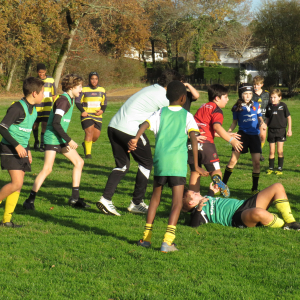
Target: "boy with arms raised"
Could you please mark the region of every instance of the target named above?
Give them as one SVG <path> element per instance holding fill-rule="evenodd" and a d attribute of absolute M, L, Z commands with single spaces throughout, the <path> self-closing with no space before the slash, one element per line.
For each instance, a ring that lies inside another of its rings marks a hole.
<path fill-rule="evenodd" d="M 198 158 L 199 166 L 203 164 L 213 180 L 216 182 L 221 189 L 221 193 L 226 197 L 229 197 L 230 193 L 228 188 L 221 180 L 222 174 L 216 148 L 214 142 L 214 137 L 219 136 L 230 143 L 236 151 L 242 150 L 242 143 L 236 139 L 240 137 L 233 133 L 229 133 L 222 127 L 223 119 L 223 114 L 222 110 L 226 105 L 228 101 L 228 89 L 221 85 L 215 84 L 208 87 L 208 94 L 209 102 L 204 104 L 199 108 L 194 117 L 202 136 L 207 138 L 201 142 L 198 142 Z M 189 188 L 196 192 L 200 192 L 200 179 L 201 175 L 195 169 L 192 149 L 190 143 L 188 146 L 188 161 L 191 171 L 191 175 L 189 184 Z"/>
<path fill-rule="evenodd" d="M 275 183 L 262 191 L 246 200 L 228 199 L 213 197 L 215 193 L 220 189 L 215 185 L 211 184 L 208 196 L 202 197 L 200 194 L 190 190 L 186 191 L 183 196 L 183 211 L 191 212 L 191 219 L 190 226 L 195 227 L 209 222 L 234 227 L 243 228 L 261 226 L 276 228 L 280 228 L 282 227 L 287 230 L 293 229 L 299 231 L 300 229 L 300 223 L 296 222 L 291 211 L 290 205 L 284 188 L 281 183 Z M 276 215 L 267 211 L 272 203 L 274 204 L 276 208 L 282 215 L 282 219 Z"/>
<path fill-rule="evenodd" d="M 28 142 L 29 140 L 33 125 L 37 117 L 36 104 L 40 104 L 44 95 L 43 81 L 37 78 L 31 77 L 24 80 L 23 87 L 24 98 L 19 101 L 12 104 L 7 111 L 5 116 L 0 124 L 0 133 L 3 138 L 1 142 L 1 167 L 3 170 L 7 169 L 12 181 L 0 189 L 0 204 L 7 196 L 3 219 L 0 226 L 9 227 L 20 227 L 23 225 L 17 225 L 10 221 L 17 203 L 24 180 L 25 172 L 31 171 L 31 166 L 32 158 Z"/>
<path fill-rule="evenodd" d="M 45 135 L 45 151 L 44 166 L 42 170 L 36 178 L 31 192 L 28 199 L 23 204 L 24 209 L 34 209 L 34 202 L 37 193 L 47 176 L 51 173 L 57 152 L 62 154 L 74 164 L 72 183 L 72 195 L 69 200 L 69 205 L 77 207 L 90 207 L 79 196 L 79 188 L 82 170 L 84 162 L 75 149 L 78 147 L 77 143 L 72 140 L 67 134 L 67 130 L 70 123 L 74 106 L 74 102 L 75 97 L 78 97 L 82 89 L 82 78 L 73 74 L 68 74 L 62 80 L 62 89 L 64 93 L 58 97 L 54 104 L 50 114 Z"/>
<path fill-rule="evenodd" d="M 56 97 L 56 89 L 54 79 L 50 75 L 46 75 L 47 71 L 46 67 L 42 62 L 37 65 L 37 70 L 38 76 L 44 83 L 44 97 L 41 103 L 36 105 L 38 116 L 33 126 L 33 133 L 35 141 L 34 146 L 35 151 L 40 150 L 38 151 L 44 152 L 44 134 L 46 130 L 47 123 L 52 106 L 54 101 Z M 41 123 L 41 143 L 39 146 L 38 131 L 39 123 Z"/>
<path fill-rule="evenodd" d="M 264 122 L 266 118 L 265 115 L 267 106 L 269 102 L 269 93 L 267 90 L 263 90 L 264 80 L 263 76 L 258 75 L 253 78 L 253 85 L 254 91 L 252 100 L 259 103 L 259 107 L 260 107 L 263 120 Z M 261 129 L 260 134 L 261 144 L 261 148 L 263 148 L 265 143 L 266 137 L 266 130 Z M 264 161 L 264 158 L 261 153 L 260 160 L 260 161 Z"/>
<path fill-rule="evenodd" d="M 135 138 L 130 140 L 128 144 L 129 151 L 135 151 L 139 138 L 144 132 L 148 128 L 153 131 L 156 136 L 156 142 L 154 158 L 154 177 L 153 192 L 149 206 L 143 239 L 138 242 L 138 245 L 148 248 L 151 244 L 152 228 L 157 208 L 160 202 L 163 185 L 167 183 L 172 187 L 172 208 L 170 213 L 168 226 L 162 243 L 161 250 L 163 252 L 178 251 L 174 243 L 176 226 L 182 205 L 182 196 L 186 180 L 187 168 L 186 162 L 187 160 L 187 136 L 190 135 L 193 149 L 195 169 L 205 177 L 209 174 L 198 166 L 197 151 L 197 142 L 196 135 L 199 131 L 192 115 L 182 108 L 186 100 L 186 89 L 183 83 L 179 81 L 173 81 L 167 85 L 167 97 L 170 102 L 170 106 L 164 107 L 153 114 L 148 120 L 141 124 L 140 128 Z"/>

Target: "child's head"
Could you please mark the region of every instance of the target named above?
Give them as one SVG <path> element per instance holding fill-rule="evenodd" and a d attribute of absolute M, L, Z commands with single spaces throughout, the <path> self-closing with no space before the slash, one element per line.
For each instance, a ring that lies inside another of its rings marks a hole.
<path fill-rule="evenodd" d="M 250 102 L 253 96 L 253 88 L 250 84 L 244 83 L 239 87 L 239 97 L 244 101 L 242 102 L 248 103 Z"/>
<path fill-rule="evenodd" d="M 277 89 L 273 89 L 270 93 L 270 100 L 272 103 L 273 104 L 278 104 L 282 98 L 282 94 L 281 90 Z"/>
<path fill-rule="evenodd" d="M 37 72 L 40 79 L 45 79 L 46 77 L 46 68 L 45 64 L 41 63 L 38 63 L 37 66 Z"/>
<path fill-rule="evenodd" d="M 91 72 L 89 75 L 89 85 L 93 86 L 91 87 L 96 87 L 98 85 L 99 77 L 98 73 L 96 72 Z"/>
<path fill-rule="evenodd" d="M 27 97 L 31 95 L 34 91 L 36 94 L 40 94 L 43 91 L 44 83 L 40 78 L 32 77 L 28 77 L 30 78 L 26 78 L 23 82 L 23 93 L 25 97 Z"/>
<path fill-rule="evenodd" d="M 186 190 L 185 188 L 183 195 L 182 211 L 187 212 L 191 211 L 193 208 L 197 206 L 204 197 L 201 196 L 199 192 L 195 192 L 191 190 Z"/>
<path fill-rule="evenodd" d="M 62 89 L 65 93 L 66 92 L 72 91 L 74 96 L 77 97 L 78 97 L 82 89 L 82 85 L 83 79 L 79 76 L 75 74 L 69 74 L 63 77 L 61 84 L 62 84 Z"/>
<path fill-rule="evenodd" d="M 255 76 L 253 79 L 253 83 L 254 91 L 257 92 L 261 90 L 263 85 L 264 85 L 264 77 L 263 77 L 259 75 Z"/>
<path fill-rule="evenodd" d="M 215 85 L 208 86 L 208 97 L 210 102 L 215 102 L 220 108 L 224 108 L 228 101 L 228 89 L 225 87 L 219 84 L 213 84 Z"/>
<path fill-rule="evenodd" d="M 187 93 L 185 85 L 180 81 L 176 80 L 174 80 L 169 83 L 167 87 L 167 91 L 166 96 L 169 101 L 170 101 L 170 105 L 175 104 L 183 106 L 186 101 L 186 97 Z"/>
<path fill-rule="evenodd" d="M 171 81 L 176 80 L 181 80 L 181 76 L 177 71 L 173 70 L 164 70 L 161 75 L 158 79 L 157 83 L 161 86 L 166 88 Z"/>

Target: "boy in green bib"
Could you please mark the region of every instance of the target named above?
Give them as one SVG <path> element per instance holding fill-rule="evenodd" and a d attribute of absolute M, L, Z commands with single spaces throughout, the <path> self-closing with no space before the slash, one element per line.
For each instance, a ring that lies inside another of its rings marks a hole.
<path fill-rule="evenodd" d="M 56 157 L 56 153 L 61 153 L 73 163 L 74 167 L 72 181 L 72 195 L 69 199 L 69 205 L 72 206 L 84 208 L 89 207 L 79 196 L 79 187 L 84 161 L 79 155 L 76 150 L 78 146 L 67 134 L 67 130 L 70 123 L 75 101 L 74 102 L 75 97 L 78 97 L 82 89 L 82 78 L 73 74 L 68 74 L 62 80 L 62 89 L 64 93 L 58 96 L 53 105 L 48 121 L 44 137 L 45 145 L 45 151 L 44 166 L 42 170 L 36 178 L 31 192 L 28 199 L 23 204 L 24 209 L 34 209 L 34 202 L 37 193 L 47 176 L 52 172 L 52 168 Z"/>
<path fill-rule="evenodd" d="M 148 128 L 153 131 L 156 137 L 156 141 L 154 159 L 154 176 L 153 193 L 151 198 L 147 215 L 147 219 L 143 239 L 138 242 L 138 245 L 148 248 L 151 244 L 152 228 L 157 208 L 160 202 L 162 189 L 164 184 L 168 183 L 169 187 L 172 187 L 172 207 L 166 232 L 162 243 L 161 250 L 163 252 L 178 251 L 174 243 L 176 226 L 182 205 L 182 195 L 186 181 L 187 167 L 187 139 L 189 134 L 191 139 L 196 169 L 202 176 L 208 176 L 208 172 L 198 166 L 198 158 L 197 141 L 196 137 L 199 133 L 198 127 L 191 113 L 182 108 L 186 100 L 186 89 L 183 83 L 179 81 L 172 81 L 167 87 L 167 97 L 170 102 L 170 106 L 164 107 L 153 114 L 149 119 L 142 123 L 136 137 L 128 142 L 129 151 L 135 151 L 137 144 L 140 137 L 144 132 Z"/>
<path fill-rule="evenodd" d="M 11 178 L 11 182 L 5 185 L 0 191 L 0 204 L 6 197 L 6 201 L 4 215 L 0 226 L 7 227 L 22 227 L 22 225 L 17 225 L 11 222 L 12 214 L 16 206 L 24 180 L 25 172 L 31 171 L 31 166 L 32 158 L 29 145 L 30 134 L 32 130 L 32 127 L 37 117 L 36 104 L 40 104 L 44 95 L 44 84 L 42 80 L 32 77 L 30 77 L 24 80 L 23 85 L 24 98 L 19 101 L 15 102 L 9 107 L 5 116 L 0 124 L 0 133 L 3 137 L 0 145 L 1 147 L 1 167 L 3 170 L 7 170 Z"/>

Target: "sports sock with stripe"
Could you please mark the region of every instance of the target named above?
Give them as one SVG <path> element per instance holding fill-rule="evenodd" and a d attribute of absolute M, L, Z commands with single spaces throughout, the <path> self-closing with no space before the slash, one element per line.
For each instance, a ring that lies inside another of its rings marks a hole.
<path fill-rule="evenodd" d="M 279 228 L 283 227 L 283 226 L 285 222 L 281 219 L 275 214 L 271 214 L 274 216 L 273 220 L 268 224 L 264 226 L 274 228 Z"/>
<path fill-rule="evenodd" d="M 84 141 L 85 147 L 86 154 L 85 152 L 86 155 L 91 155 L 92 146 L 93 142 L 91 141 Z"/>
<path fill-rule="evenodd" d="M 269 158 L 269 168 L 270 170 L 274 170 L 274 166 L 275 158 Z"/>
<path fill-rule="evenodd" d="M 284 159 L 284 157 L 278 157 L 278 170 L 282 171 Z"/>
<path fill-rule="evenodd" d="M 20 192 L 14 192 L 8 196 L 6 200 L 4 212 L 3 219 L 2 223 L 10 222 L 12 217 L 12 215 L 14 211 L 17 204 L 19 198 Z"/>
<path fill-rule="evenodd" d="M 253 191 L 258 189 L 258 184 L 260 173 L 254 173 L 253 171 L 252 175 L 252 179 L 253 183 L 252 190 Z"/>
<path fill-rule="evenodd" d="M 226 185 L 233 171 L 233 168 L 228 168 L 230 167 L 226 166 L 225 171 L 223 178 L 222 182 L 223 181 Z"/>
<path fill-rule="evenodd" d="M 175 238 L 175 234 L 176 226 L 172 225 L 168 225 L 166 232 L 164 236 L 163 242 L 165 242 L 170 246 L 171 246 Z"/>
<path fill-rule="evenodd" d="M 143 240 L 149 242 L 151 242 L 152 232 L 153 224 L 146 223 L 145 228 L 144 234 L 143 236 Z"/>
<path fill-rule="evenodd" d="M 288 199 L 276 199 L 274 202 L 276 208 L 281 214 L 285 222 L 288 223 L 295 222 L 295 219 L 291 211 L 290 205 Z"/>

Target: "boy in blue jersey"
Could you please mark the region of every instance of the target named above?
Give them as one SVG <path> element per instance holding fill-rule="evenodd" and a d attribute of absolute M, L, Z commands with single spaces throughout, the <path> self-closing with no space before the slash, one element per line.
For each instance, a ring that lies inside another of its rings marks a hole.
<path fill-rule="evenodd" d="M 232 154 L 229 162 L 225 170 L 223 181 L 226 185 L 241 154 L 247 153 L 249 148 L 251 155 L 253 167 L 252 178 L 252 188 L 251 193 L 254 194 L 258 193 L 258 184 L 260 172 L 261 141 L 259 135 L 260 129 L 264 130 L 266 129 L 266 125 L 263 120 L 260 108 L 259 107 L 259 103 L 252 100 L 253 94 L 253 87 L 248 84 L 243 84 L 239 89 L 239 99 L 233 107 L 232 109 L 233 117 L 233 121 L 228 131 L 228 132 L 232 132 L 238 123 L 239 128 L 238 135 L 240 135 L 240 141 L 243 145 L 242 151 L 238 152 L 232 147 Z"/>
<path fill-rule="evenodd" d="M 293 229 L 299 231 L 300 229 L 300 223 L 296 222 L 292 214 L 290 206 L 284 187 L 279 183 L 275 183 L 262 191 L 246 200 L 240 200 L 229 198 L 223 198 L 213 197 L 215 193 L 219 191 L 219 188 L 211 183 L 209 192 L 207 196 L 203 197 L 200 194 L 190 190 L 185 191 L 183 197 L 183 211 L 191 213 L 191 219 L 190 226 L 195 227 L 209 222 L 234 227 L 243 228 L 261 226 L 276 228 L 283 228 L 287 230 Z M 282 219 L 276 215 L 267 211 L 272 203 L 274 204 L 276 208 L 282 215 Z"/>
<path fill-rule="evenodd" d="M 6 197 L 6 201 L 3 219 L 0 226 L 9 227 L 21 227 L 21 225 L 17 225 L 10 221 L 17 203 L 24 180 L 25 172 L 31 171 L 31 166 L 32 158 L 29 146 L 29 140 L 33 125 L 37 117 L 36 104 L 40 104 L 44 96 L 44 82 L 38 78 L 30 77 L 23 81 L 23 89 L 24 97 L 19 101 L 15 102 L 9 107 L 5 116 L 0 124 L 0 133 L 3 138 L 0 145 L 1 149 L 1 168 L 6 171 L 7 169 L 12 181 L 1 188 L 0 193 L 0 204 Z"/>
<path fill-rule="evenodd" d="M 178 251 L 174 243 L 176 226 L 182 205 L 182 196 L 184 189 L 184 184 L 186 183 L 187 165 L 187 139 L 189 134 L 191 140 L 194 157 L 195 170 L 203 176 L 208 176 L 208 172 L 198 166 L 198 154 L 196 134 L 199 134 L 198 127 L 192 115 L 182 108 L 186 100 L 186 89 L 183 83 L 175 80 L 168 84 L 167 89 L 167 97 L 170 102 L 170 106 L 162 108 L 153 114 L 150 118 L 140 125 L 140 128 L 135 138 L 131 139 L 128 144 L 129 151 L 133 151 L 137 148 L 138 140 L 147 128 L 153 131 L 156 136 L 155 152 L 153 161 L 154 165 L 154 177 L 153 192 L 149 206 L 143 239 L 139 240 L 137 245 L 149 248 L 151 244 L 152 228 L 157 209 L 160 203 L 161 195 L 163 186 L 167 183 L 172 189 L 172 207 L 169 218 L 168 226 L 162 243 L 161 250 L 163 252 Z"/>

